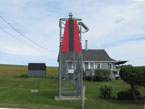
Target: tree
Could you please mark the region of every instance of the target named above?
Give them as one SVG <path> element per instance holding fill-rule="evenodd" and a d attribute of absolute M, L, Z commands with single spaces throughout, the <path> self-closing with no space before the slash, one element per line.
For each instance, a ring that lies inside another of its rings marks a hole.
<path fill-rule="evenodd" d="M 128 66 L 122 66 L 120 72 L 120 76 L 126 83 L 130 84 L 132 93 L 133 93 L 134 100 L 137 102 L 138 102 L 137 98 L 135 94 L 136 86 L 145 86 L 145 67 L 134 67 L 130 65 L 126 65 Z"/>

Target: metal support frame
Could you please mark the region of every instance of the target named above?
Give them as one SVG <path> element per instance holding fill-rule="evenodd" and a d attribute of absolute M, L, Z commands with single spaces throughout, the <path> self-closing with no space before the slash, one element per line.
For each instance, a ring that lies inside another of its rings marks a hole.
<path fill-rule="evenodd" d="M 61 46 L 63 37 L 63 33 L 65 26 L 65 21 L 69 19 L 67 18 L 60 18 L 59 22 L 60 32 L 60 39 L 59 54 L 59 96 L 58 96 L 60 99 L 65 97 L 63 96 L 72 96 L 76 95 L 82 98 L 83 96 L 83 91 L 82 93 L 83 87 L 83 73 L 82 62 L 83 58 L 82 56 L 82 52 L 74 52 L 62 53 L 60 50 L 61 50 Z M 69 75 L 65 68 L 68 66 L 65 65 L 66 63 L 64 59 L 64 57 L 71 56 L 69 55 L 73 54 L 73 57 L 69 57 L 70 61 L 72 61 L 74 65 L 72 66 L 76 66 L 76 71 L 74 67 L 73 69 L 75 70 L 73 74 L 71 75 Z M 76 19 L 78 23 L 79 32 L 80 42 L 81 40 L 82 26 L 85 26 L 80 24 L 82 24 L 81 21 L 83 19 L 73 18 Z M 65 78 L 63 77 L 64 75 L 65 73 Z M 72 89 L 75 88 L 75 90 Z M 87 30 L 88 32 L 88 27 Z M 77 64 L 76 62 L 77 60 Z"/>

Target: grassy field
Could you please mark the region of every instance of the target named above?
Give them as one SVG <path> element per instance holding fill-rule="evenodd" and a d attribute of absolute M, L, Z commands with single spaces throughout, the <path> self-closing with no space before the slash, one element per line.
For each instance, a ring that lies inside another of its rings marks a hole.
<path fill-rule="evenodd" d="M 27 74 L 28 72 L 28 67 L 26 66 L 21 66 L 7 65 L 0 65 L 0 75 L 15 76 L 20 76 L 22 74 Z M 58 67 L 47 67 L 46 70 L 47 70 L 46 73 L 47 71 L 46 76 L 49 77 L 58 77 Z"/>
<path fill-rule="evenodd" d="M 20 78 L 19 76 L 22 74 L 27 74 L 27 66 L 16 66 L 4 65 L 0 65 L 0 107 L 23 108 L 36 108 L 57 109 L 81 109 L 81 101 L 56 101 L 55 102 L 54 97 L 58 95 L 58 79 L 53 79 L 53 77 L 57 77 L 58 75 L 58 68 L 48 67 L 47 68 L 47 77 L 45 78 Z M 143 103 L 139 104 L 135 104 L 134 101 L 121 101 L 117 100 L 117 92 L 122 91 L 120 90 L 125 90 L 129 89 L 129 85 L 125 83 L 121 80 L 113 80 L 115 81 L 103 82 L 84 81 L 84 85 L 86 86 L 86 98 L 89 99 L 85 101 L 85 109 L 143 109 L 144 107 Z M 100 99 L 99 96 L 99 87 L 104 84 L 108 84 L 112 86 L 113 90 L 113 94 L 114 98 L 108 100 Z M 139 90 L 142 96 L 145 96 L 145 88 L 141 87 Z M 37 89 L 40 91 L 37 93 L 31 93 L 30 90 L 32 89 Z"/>

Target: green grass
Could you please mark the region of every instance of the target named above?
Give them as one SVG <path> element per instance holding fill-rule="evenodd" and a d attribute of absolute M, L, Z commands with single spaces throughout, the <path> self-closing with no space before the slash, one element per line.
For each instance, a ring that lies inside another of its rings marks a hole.
<path fill-rule="evenodd" d="M 58 79 L 54 79 L 50 77 L 55 77 L 59 75 L 57 73 L 59 68 L 47 67 L 47 77 L 45 78 L 39 78 L 41 77 L 33 78 L 20 78 L 19 76 L 22 74 L 27 74 L 27 66 L 16 66 L 4 65 L 0 65 L 0 107 L 6 107 L 17 108 L 15 107 L 24 108 L 36 108 L 57 109 L 81 109 L 81 101 L 56 101 L 55 102 L 54 97 L 58 95 Z M 117 92 L 121 91 L 122 90 L 126 90 L 130 88 L 130 86 L 121 80 L 113 80 L 115 81 L 103 82 L 84 81 L 84 85 L 86 86 L 86 98 L 89 100 L 85 100 L 85 109 L 143 109 L 143 103 L 141 104 L 135 104 L 134 101 L 121 101 L 117 100 Z M 113 90 L 113 96 L 114 98 L 108 100 L 100 99 L 99 96 L 99 87 L 104 84 L 108 84 L 112 86 Z M 141 87 L 139 90 L 142 96 L 145 96 L 145 88 Z M 31 93 L 30 90 L 32 89 L 37 89 L 40 91 L 37 93 Z"/>
<path fill-rule="evenodd" d="M 6 75 L 13 76 L 20 76 L 22 74 L 27 74 L 28 72 L 28 66 L 23 66 L 9 65 L 0 65 L 0 75 L 4 75 L 8 76 Z M 50 78 L 57 77 L 58 77 L 58 67 L 47 67 L 46 70 L 47 73 L 46 74 L 47 77 L 52 77 Z"/>

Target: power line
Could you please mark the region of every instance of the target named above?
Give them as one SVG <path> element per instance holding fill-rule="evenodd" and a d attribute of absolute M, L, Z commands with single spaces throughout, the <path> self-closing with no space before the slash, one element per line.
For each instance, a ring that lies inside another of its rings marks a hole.
<path fill-rule="evenodd" d="M 1 31 L 2 31 L 6 33 L 10 36 L 24 43 L 25 43 L 27 42 L 24 42 L 16 37 L 16 36 L 13 35 L 7 31 L 1 28 L 0 27 Z M 27 43 L 27 44 L 28 44 L 29 43 Z"/>
<path fill-rule="evenodd" d="M 48 49 L 43 47 L 29 38 L 24 35 L 17 29 L 9 23 L 1 16 L 0 17 L 1 19 L 14 30 L 24 38 L 28 40 L 35 45 L 42 49 L 46 50 L 50 52 L 54 52 L 52 53 L 56 52 L 52 50 L 48 50 Z"/>
<path fill-rule="evenodd" d="M 40 50 L 40 49 L 37 48 L 28 43 L 23 41 L 19 39 L 18 38 L 7 31 L 3 29 L 0 28 L 2 31 L 6 33 L 10 36 L 18 40 L 23 43 L 24 43 L 32 47 L 32 48 Z M 55 54 L 50 53 L 53 55 Z M 48 51 L 47 50 L 47 52 L 48 52 Z"/>
<path fill-rule="evenodd" d="M 0 28 L 2 31 L 6 33 L 10 36 L 18 40 L 23 43 L 27 44 L 32 47 L 35 48 L 33 46 L 28 43 L 25 42 L 19 39 L 18 38 L 7 31 L 3 29 Z"/>

